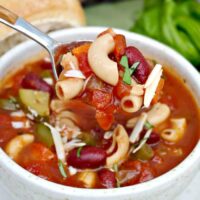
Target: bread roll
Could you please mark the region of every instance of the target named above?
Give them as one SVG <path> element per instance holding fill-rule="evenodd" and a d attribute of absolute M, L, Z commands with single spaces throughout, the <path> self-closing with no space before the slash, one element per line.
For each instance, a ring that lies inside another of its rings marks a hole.
<path fill-rule="evenodd" d="M 25 18 L 28 21 L 37 27 L 44 32 L 48 32 L 69 27 L 75 27 L 85 25 L 85 18 L 84 13 L 79 0 L 0 0 L 0 5 L 1 5 L 17 14 L 18 15 Z M 0 24 L 0 55 L 8 50 L 18 43 L 26 39 L 22 34 L 17 33 L 10 28 L 4 25 Z"/>

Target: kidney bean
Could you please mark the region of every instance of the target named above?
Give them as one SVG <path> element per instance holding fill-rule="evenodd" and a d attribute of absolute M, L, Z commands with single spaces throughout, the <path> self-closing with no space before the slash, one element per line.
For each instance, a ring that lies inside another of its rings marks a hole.
<path fill-rule="evenodd" d="M 131 66 L 136 62 L 140 62 L 140 64 L 137 68 L 133 75 L 139 83 L 144 84 L 146 81 L 148 77 L 150 72 L 150 68 L 149 65 L 140 51 L 136 48 L 132 46 L 130 46 L 126 48 L 125 53 L 128 58 L 129 66 Z"/>
<path fill-rule="evenodd" d="M 115 188 L 117 184 L 116 178 L 115 177 L 115 173 L 107 169 L 103 169 L 99 171 L 98 174 L 101 185 L 106 188 Z"/>
<path fill-rule="evenodd" d="M 42 91 L 47 92 L 52 96 L 53 96 L 54 92 L 53 88 L 41 78 L 36 74 L 31 72 L 27 74 L 23 79 L 21 83 L 22 87 L 28 89 L 38 90 Z"/>
<path fill-rule="evenodd" d="M 157 133 L 153 132 L 152 132 L 148 140 L 147 139 L 147 144 L 151 145 L 152 146 L 153 146 L 159 143 L 160 141 L 160 137 Z"/>
<path fill-rule="evenodd" d="M 92 169 L 97 168 L 104 165 L 106 161 L 106 152 L 104 149 L 96 147 L 90 146 L 84 146 L 80 152 L 80 156 L 78 155 L 77 154 L 78 149 L 77 148 L 70 151 L 68 155 L 67 160 L 68 165 L 70 165 L 76 168 L 84 169 L 85 168 L 90 168 Z"/>
<path fill-rule="evenodd" d="M 41 68 L 47 70 L 52 70 L 52 64 L 50 59 L 46 59 L 42 60 L 41 64 Z"/>

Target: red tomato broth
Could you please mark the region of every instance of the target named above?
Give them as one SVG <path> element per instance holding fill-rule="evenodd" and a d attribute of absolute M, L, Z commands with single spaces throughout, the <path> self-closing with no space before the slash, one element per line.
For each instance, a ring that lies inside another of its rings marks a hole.
<path fill-rule="evenodd" d="M 196 145 L 199 138 L 199 132 L 200 128 L 198 124 L 199 118 L 199 111 L 192 95 L 181 80 L 168 71 L 166 67 L 165 72 L 165 83 L 162 95 L 160 101 L 169 105 L 172 110 L 171 117 L 186 117 L 187 121 L 187 129 L 185 135 L 178 143 L 174 144 L 168 143 L 161 139 L 158 144 L 152 147 L 154 151 L 154 157 L 148 161 L 140 161 L 129 158 L 118 170 L 129 170 L 136 171 L 136 175 L 130 180 L 122 184 L 121 186 L 133 185 L 142 182 L 146 181 L 161 175 L 170 170 L 184 160 Z M 117 86 L 113 87 L 104 83 L 96 77 L 93 77 L 93 81 L 87 89 L 77 98 L 68 104 L 68 108 L 76 114 L 77 114 L 79 127 L 84 131 L 91 132 L 94 136 L 97 148 L 98 147 L 108 148 L 111 142 L 108 142 L 103 139 L 104 130 L 108 130 L 119 124 L 125 125 L 126 121 L 134 116 L 136 116 L 140 113 L 131 114 L 125 113 L 120 107 L 119 100 L 130 92 L 130 87 L 123 83 L 121 78 Z M 55 153 L 55 149 L 49 149 L 42 144 L 35 141 L 20 152 L 17 162 L 23 167 L 32 173 L 45 179 L 58 183 L 75 187 L 86 187 L 83 183 L 78 180 L 79 172 L 75 175 L 69 176 L 69 172 L 67 178 L 63 178 L 60 173 L 58 167 L 58 161 Z M 13 85 L 12 89 L 3 89 L 0 93 L 0 98 L 7 98 L 10 96 L 17 96 L 22 80 L 27 73 L 33 72 L 39 76 L 44 69 L 48 64 L 43 60 L 25 64 L 24 68 L 15 73 L 4 82 L 4 86 L 10 83 Z M 0 109 L 0 144 L 3 148 L 8 141 L 18 134 L 24 133 L 28 130 L 22 130 L 18 131 L 11 126 L 9 116 L 10 111 L 4 111 Z M 102 178 L 97 176 L 95 184 L 92 188 L 104 188 L 105 184 L 100 182 Z M 88 62 L 84 60 L 83 66 L 86 76 L 91 75 L 91 71 L 87 68 Z M 177 148 L 181 148 L 183 152 L 183 155 L 176 156 L 173 151 Z M 44 152 L 52 158 L 45 160 L 42 152 Z M 30 132 L 34 133 L 34 124 L 31 128 Z M 167 151 L 167 154 L 161 154 L 160 151 Z M 2 123 L 2 119 L 6 119 L 6 124 Z M 84 54 L 80 54 L 85 60 L 85 51 Z M 116 51 L 120 54 L 120 48 Z M 86 67 L 84 68 L 84 63 L 86 63 Z M 130 133 L 132 130 L 126 130 Z"/>

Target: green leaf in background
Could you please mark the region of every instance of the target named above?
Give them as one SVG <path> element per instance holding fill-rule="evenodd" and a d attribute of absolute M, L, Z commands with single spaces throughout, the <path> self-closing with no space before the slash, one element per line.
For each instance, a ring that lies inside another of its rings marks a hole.
<path fill-rule="evenodd" d="M 143 0 L 122 0 L 124 1 L 120 1 L 112 3 L 101 3 L 97 5 L 87 7 L 85 10 L 87 19 L 87 24 L 90 26 L 104 26 L 113 27 L 117 28 L 128 29 L 132 26 L 134 22 L 139 16 L 142 13 L 143 9 Z"/>
<path fill-rule="evenodd" d="M 196 66 L 200 65 L 200 30 L 200 21 L 198 17 L 200 16 L 200 5 L 197 1 L 193 0 L 165 0 L 161 1 L 151 0 L 146 0 L 145 6 L 145 10 L 137 21 L 130 30 L 153 38 L 165 43 L 173 48 L 178 51 Z"/>

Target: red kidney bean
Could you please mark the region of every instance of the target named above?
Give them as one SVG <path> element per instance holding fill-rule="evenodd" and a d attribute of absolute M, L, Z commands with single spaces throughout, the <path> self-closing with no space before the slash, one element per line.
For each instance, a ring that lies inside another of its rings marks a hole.
<path fill-rule="evenodd" d="M 68 165 L 70 165 L 76 168 L 84 169 L 85 168 L 90 168 L 92 169 L 97 168 L 101 166 L 105 165 L 106 159 L 106 152 L 104 149 L 96 147 L 90 146 L 84 146 L 80 152 L 80 157 L 77 152 L 78 150 L 77 148 L 70 151 L 68 155 L 67 160 Z"/>
<path fill-rule="evenodd" d="M 159 143 L 160 141 L 160 137 L 157 133 L 153 132 L 152 132 L 148 140 L 147 139 L 147 144 L 154 146 L 155 145 Z"/>
<path fill-rule="evenodd" d="M 106 188 L 115 188 L 117 184 L 116 178 L 115 177 L 115 173 L 107 169 L 103 169 L 99 171 L 98 174 L 101 185 Z"/>
<path fill-rule="evenodd" d="M 42 91 L 47 92 L 52 96 L 53 96 L 54 92 L 53 88 L 41 78 L 36 74 L 31 72 L 27 74 L 23 79 L 21 83 L 22 87 L 28 89 L 38 90 Z"/>
<path fill-rule="evenodd" d="M 46 69 L 51 70 L 52 68 L 52 64 L 50 59 L 44 59 L 46 60 L 42 60 L 41 64 L 41 68 L 44 69 Z"/>
<path fill-rule="evenodd" d="M 150 68 L 149 65 L 140 51 L 136 48 L 132 46 L 128 46 L 130 47 L 127 47 L 125 53 L 128 58 L 129 66 L 131 66 L 136 62 L 140 62 L 140 64 L 137 68 L 133 75 L 139 83 L 144 84 L 146 81 L 150 72 Z"/>

